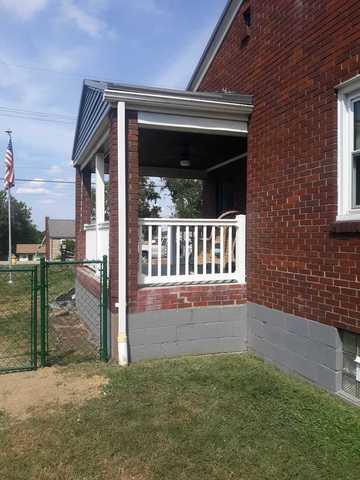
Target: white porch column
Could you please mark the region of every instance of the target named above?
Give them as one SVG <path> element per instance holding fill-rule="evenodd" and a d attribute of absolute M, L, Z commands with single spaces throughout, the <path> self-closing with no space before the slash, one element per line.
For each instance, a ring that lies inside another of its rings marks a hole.
<path fill-rule="evenodd" d="M 105 193 L 104 170 L 104 155 L 101 153 L 97 153 L 95 157 L 95 163 L 96 185 L 96 224 L 103 223 L 105 219 Z"/>
<path fill-rule="evenodd" d="M 246 282 L 246 215 L 238 215 L 236 218 L 237 222 L 236 245 L 236 271 L 238 279 L 238 282 L 242 284 Z"/>
<path fill-rule="evenodd" d="M 127 234 L 127 196 L 126 173 L 126 115 L 125 117 L 126 110 L 124 102 L 118 102 L 117 107 L 117 122 L 118 162 L 118 230 L 119 236 L 118 259 L 118 352 L 119 363 L 124 366 L 128 364 L 128 350 L 127 327 Z"/>
<path fill-rule="evenodd" d="M 95 156 L 95 171 L 96 193 L 96 206 L 95 210 L 96 214 L 96 259 L 101 259 L 101 241 L 99 228 L 99 224 L 103 223 L 105 218 L 105 194 L 104 171 L 104 155 L 101 153 L 97 153 Z"/>

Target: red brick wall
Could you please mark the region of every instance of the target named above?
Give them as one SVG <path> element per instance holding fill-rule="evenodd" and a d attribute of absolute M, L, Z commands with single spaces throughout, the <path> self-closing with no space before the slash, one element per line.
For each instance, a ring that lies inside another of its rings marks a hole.
<path fill-rule="evenodd" d="M 116 109 L 113 109 L 110 114 L 110 126 L 109 149 L 109 290 L 110 306 L 111 312 L 116 313 L 117 311 L 115 305 L 118 301 L 118 169 L 117 164 L 118 160 L 117 137 L 117 113 Z"/>
<path fill-rule="evenodd" d="M 100 298 L 100 283 L 98 279 L 93 272 L 89 271 L 89 269 L 85 267 L 78 267 L 76 270 L 76 277 L 80 284 L 86 289 L 94 296 L 97 298 Z"/>
<path fill-rule="evenodd" d="M 128 305 L 131 305 L 136 300 L 137 290 L 138 254 L 138 200 L 139 178 L 138 137 L 137 112 L 126 112 L 127 138 L 127 187 L 128 211 L 127 222 L 128 226 L 127 263 L 127 289 Z M 110 270 L 109 274 L 110 280 L 110 294 L 111 308 L 114 313 L 118 310 L 114 307 L 118 300 L 118 171 L 117 164 L 118 160 L 117 139 L 117 112 L 114 108 L 110 115 L 110 140 L 109 163 L 109 185 L 110 235 L 109 256 Z"/>
<path fill-rule="evenodd" d="M 83 228 L 84 224 L 90 223 L 91 217 L 91 175 L 90 171 L 86 169 L 82 171 L 77 167 L 76 170 L 75 193 L 75 201 L 76 205 L 75 212 L 75 223 L 76 237 L 75 256 L 77 260 L 85 259 L 86 254 L 85 239 L 85 232 Z"/>
<path fill-rule="evenodd" d="M 127 132 L 127 159 L 128 163 L 127 180 L 128 216 L 127 273 L 127 283 L 128 305 L 130 311 L 133 305 L 137 300 L 138 280 L 138 219 L 139 197 L 139 164 L 138 139 L 139 131 L 136 112 L 127 112 L 126 116 Z"/>
<path fill-rule="evenodd" d="M 337 106 L 334 88 L 337 84 L 358 74 L 360 70 L 360 11 L 359 0 L 251 0 L 241 9 L 199 89 L 212 90 L 226 89 L 254 95 L 255 109 L 250 122 L 248 157 L 247 227 L 248 231 L 247 248 L 248 299 L 252 302 L 337 326 L 360 332 L 360 234 L 330 234 L 329 229 L 336 217 L 337 205 Z M 251 3 L 252 21 L 249 39 L 246 46 L 240 44 L 244 26 L 242 11 Z"/>
<path fill-rule="evenodd" d="M 49 218 L 47 215 L 45 218 L 45 258 L 48 260 L 50 260 L 50 246 L 49 227 Z"/>
<path fill-rule="evenodd" d="M 148 311 L 189 308 L 202 307 L 239 305 L 246 302 L 246 285 L 230 284 L 226 285 L 204 285 L 182 286 L 158 288 L 145 288 L 138 290 L 136 301 L 132 303 L 130 310 L 129 308 L 130 313 L 138 313 Z"/>
<path fill-rule="evenodd" d="M 81 172 L 79 167 L 77 167 L 75 173 L 75 232 L 76 238 L 75 253 L 75 257 L 78 261 L 81 257 L 81 252 L 83 247 L 81 244 L 82 240 L 81 231 Z"/>

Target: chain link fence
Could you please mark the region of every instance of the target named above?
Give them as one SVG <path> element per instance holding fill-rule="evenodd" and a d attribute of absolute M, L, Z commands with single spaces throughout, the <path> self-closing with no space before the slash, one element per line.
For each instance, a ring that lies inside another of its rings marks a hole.
<path fill-rule="evenodd" d="M 39 266 L 35 265 L 23 267 L 8 267 L 0 268 L 0 373 L 15 371 L 37 369 L 39 356 L 41 366 L 61 365 L 94 360 L 108 361 L 108 301 L 107 257 L 103 261 L 61 262 L 48 262 L 42 259 Z"/>
<path fill-rule="evenodd" d="M 104 309 L 104 303 L 106 292 L 104 298 L 104 282 L 107 282 L 106 275 L 104 280 L 104 262 L 46 262 L 45 267 L 45 275 L 46 293 L 45 306 L 46 328 L 46 348 L 47 354 L 46 365 L 61 365 L 101 359 L 106 360 L 107 354 L 107 333 L 107 313 Z"/>
<path fill-rule="evenodd" d="M 22 370 L 28 370 L 36 367 L 37 359 L 36 330 L 37 332 L 37 266 L 24 268 L 0 268 L 0 373 Z"/>

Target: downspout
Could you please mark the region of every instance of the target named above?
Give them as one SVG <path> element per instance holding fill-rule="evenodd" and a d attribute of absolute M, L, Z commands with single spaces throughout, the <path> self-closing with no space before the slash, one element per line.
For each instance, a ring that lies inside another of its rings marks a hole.
<path fill-rule="evenodd" d="M 127 326 L 127 192 L 126 169 L 126 131 L 125 102 L 117 102 L 117 137 L 118 159 L 118 240 L 119 244 L 118 255 L 118 354 L 119 364 L 124 366 L 128 365 L 129 355 L 128 349 Z"/>

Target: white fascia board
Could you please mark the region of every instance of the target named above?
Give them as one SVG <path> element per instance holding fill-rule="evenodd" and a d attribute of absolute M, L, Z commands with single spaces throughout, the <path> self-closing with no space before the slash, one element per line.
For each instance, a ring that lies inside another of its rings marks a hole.
<path fill-rule="evenodd" d="M 188 131 L 212 134 L 245 135 L 247 134 L 248 130 L 247 121 L 242 121 L 228 120 L 187 116 L 174 115 L 143 112 L 138 112 L 138 122 L 140 128 L 147 128 L 167 130 Z"/>
<path fill-rule="evenodd" d="M 253 109 L 252 105 L 221 100 L 182 95 L 174 95 L 166 93 L 147 92 L 124 90 L 108 89 L 104 91 L 104 99 L 111 103 L 122 102 L 126 103 L 126 108 L 135 110 L 161 113 L 180 114 L 185 115 L 190 112 L 192 116 L 221 118 L 228 119 L 240 119 L 246 121 Z"/>

